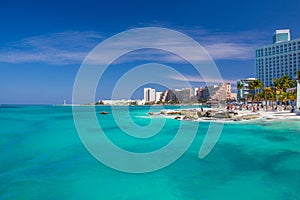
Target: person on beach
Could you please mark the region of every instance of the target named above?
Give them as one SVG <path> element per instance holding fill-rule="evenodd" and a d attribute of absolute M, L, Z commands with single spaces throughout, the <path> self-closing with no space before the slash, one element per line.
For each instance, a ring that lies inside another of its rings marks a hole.
<path fill-rule="evenodd" d="M 295 111 L 295 107 L 293 106 L 292 105 L 291 113 L 294 113 Z"/>

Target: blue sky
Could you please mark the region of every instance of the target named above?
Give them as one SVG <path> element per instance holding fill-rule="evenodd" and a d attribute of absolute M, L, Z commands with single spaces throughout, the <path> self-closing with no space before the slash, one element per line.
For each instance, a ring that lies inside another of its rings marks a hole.
<path fill-rule="evenodd" d="M 72 96 L 73 84 L 78 70 L 82 61 L 97 44 L 114 34 L 134 28 L 154 26 L 172 29 L 182 32 L 193 38 L 205 47 L 216 63 L 224 80 L 234 83 L 237 79 L 254 76 L 254 48 L 272 42 L 272 35 L 275 29 L 291 28 L 292 38 L 300 38 L 299 14 L 300 4 L 299 0 L 233 1 L 228 0 L 194 1 L 66 1 L 12 1 L 2 2 L 0 8 L 0 104 L 54 104 L 61 103 L 65 99 L 70 103 Z M 176 63 L 176 59 L 166 62 L 159 52 L 141 51 L 121 60 L 106 73 L 106 77 L 100 84 L 95 99 L 108 99 L 113 86 L 118 76 L 138 64 L 154 61 L 163 62 L 180 70 L 191 82 L 194 87 L 200 86 L 201 82 L 187 63 L 180 62 Z M 140 90 L 134 93 L 136 98 L 141 97 Z M 180 87 L 179 81 L 173 87 Z"/>

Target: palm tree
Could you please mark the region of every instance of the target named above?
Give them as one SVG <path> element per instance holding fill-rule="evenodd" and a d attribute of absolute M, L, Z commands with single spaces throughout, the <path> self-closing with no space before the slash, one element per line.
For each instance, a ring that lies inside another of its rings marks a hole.
<path fill-rule="evenodd" d="M 238 90 L 242 89 L 244 85 L 242 81 L 241 83 L 240 80 L 237 84 L 237 88 Z"/>
<path fill-rule="evenodd" d="M 285 76 L 278 78 L 274 79 L 273 82 L 276 89 L 276 96 L 277 96 L 280 101 L 281 99 L 281 106 L 283 101 L 284 102 L 286 107 L 286 105 L 288 98 L 287 94 L 287 89 L 291 88 L 296 86 L 296 81 L 291 79 L 289 76 L 285 75 Z"/>
<path fill-rule="evenodd" d="M 249 93 L 246 98 L 246 102 L 248 106 L 248 104 L 250 99 L 251 99 L 253 105 L 253 103 L 254 95 L 251 93 Z"/>
<path fill-rule="evenodd" d="M 279 88 L 284 90 L 285 92 L 286 90 L 286 89 L 290 88 L 295 87 L 295 82 L 296 84 L 295 80 L 293 80 L 288 76 L 286 75 L 280 78 L 274 79 L 274 86 L 279 87 Z"/>
<path fill-rule="evenodd" d="M 287 97 L 287 93 L 282 91 L 281 91 L 279 95 L 278 94 L 278 98 L 281 102 L 281 106 L 282 104 L 283 102 L 286 108 Z"/>
<path fill-rule="evenodd" d="M 257 92 L 255 91 L 263 87 L 263 83 L 258 79 L 254 80 L 249 83 L 249 90 L 254 91 L 254 94 Z M 255 95 L 253 95 L 252 100 L 252 105 L 253 103 L 253 102 Z"/>
<path fill-rule="evenodd" d="M 266 112 L 268 109 L 268 105 L 267 101 L 271 99 L 272 97 L 272 93 L 275 91 L 270 87 L 265 87 L 267 88 L 263 88 L 264 100 L 265 98 Z"/>
<path fill-rule="evenodd" d="M 293 103 L 295 102 L 296 98 L 296 91 L 294 90 L 292 91 L 287 92 L 287 99 L 291 101 L 292 103 L 293 106 L 294 104 Z"/>
<path fill-rule="evenodd" d="M 277 78 L 273 79 L 273 86 L 274 86 L 276 101 L 275 99 L 276 103 L 276 107 L 277 106 L 278 100 L 278 95 L 280 94 L 281 82 L 280 78 Z"/>
<path fill-rule="evenodd" d="M 298 94 L 299 94 L 298 90 L 300 90 L 300 70 L 297 71 L 296 82 L 296 96 L 295 94 L 296 98 L 296 108 L 299 109 L 300 109 L 298 104 L 299 100 L 299 98 Z"/>
<path fill-rule="evenodd" d="M 262 91 L 261 91 L 257 94 L 255 99 L 259 102 L 265 100 L 265 93 L 263 89 Z"/>
<path fill-rule="evenodd" d="M 271 103 L 272 101 L 272 108 L 274 108 L 274 102 L 276 102 L 276 91 L 275 93 L 273 89 L 274 88 L 270 88 L 273 90 L 270 94 L 269 92 Z"/>
<path fill-rule="evenodd" d="M 243 89 L 244 85 L 244 83 L 240 81 L 237 83 L 237 88 L 239 95 L 241 101 L 242 91 L 241 90 Z M 243 96 L 243 98 L 244 98 L 244 97 Z"/>

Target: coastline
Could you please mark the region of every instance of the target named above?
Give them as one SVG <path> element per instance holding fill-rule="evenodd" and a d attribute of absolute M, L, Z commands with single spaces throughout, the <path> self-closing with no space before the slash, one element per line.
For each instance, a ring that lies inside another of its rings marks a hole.
<path fill-rule="evenodd" d="M 160 112 L 151 112 L 147 114 L 150 116 L 156 116 L 168 118 L 176 120 L 181 120 L 200 121 L 227 122 L 253 121 L 260 120 L 268 120 L 266 121 L 274 120 L 272 121 L 279 120 L 300 120 L 300 116 L 295 113 L 291 113 L 290 111 L 261 111 L 263 110 L 253 112 L 249 110 L 227 110 L 223 109 L 201 108 L 192 108 L 188 109 L 168 109 L 160 110 Z"/>

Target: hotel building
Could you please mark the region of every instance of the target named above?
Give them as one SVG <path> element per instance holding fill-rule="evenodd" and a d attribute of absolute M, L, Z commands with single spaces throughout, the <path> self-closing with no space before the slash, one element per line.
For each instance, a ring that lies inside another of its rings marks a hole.
<path fill-rule="evenodd" d="M 249 90 L 249 86 L 250 82 L 254 81 L 255 80 L 257 79 L 255 78 L 247 78 L 245 79 L 244 79 L 237 81 L 237 85 L 241 84 L 242 86 L 242 88 L 241 89 L 237 89 L 237 100 L 239 101 L 247 99 L 247 97 L 249 94 L 253 94 L 255 92 Z"/>
<path fill-rule="evenodd" d="M 156 98 L 156 96 L 155 89 L 151 88 L 144 88 L 144 101 L 147 102 L 155 102 Z"/>
<path fill-rule="evenodd" d="M 273 37 L 273 44 L 260 47 L 255 49 L 256 78 L 260 79 L 263 83 L 265 88 L 273 85 L 273 79 L 281 77 L 285 75 L 290 76 L 293 80 L 296 76 L 296 72 L 300 69 L 300 38 L 298 39 L 290 40 L 290 32 L 289 28 L 284 30 L 275 30 Z"/>
<path fill-rule="evenodd" d="M 198 89 L 197 98 L 200 99 L 205 99 L 215 101 L 221 101 L 233 100 L 235 99 L 235 95 L 231 93 L 231 84 L 229 83 L 224 83 L 222 84 L 218 84 L 205 86 L 204 88 L 200 88 Z"/>

